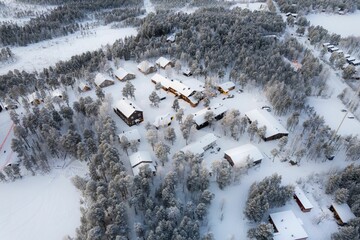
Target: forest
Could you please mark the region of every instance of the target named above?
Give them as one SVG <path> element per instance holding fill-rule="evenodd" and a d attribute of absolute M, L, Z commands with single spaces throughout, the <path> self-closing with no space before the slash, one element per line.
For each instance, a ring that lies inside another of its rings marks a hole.
<path fill-rule="evenodd" d="M 284 0 L 275 0 L 279 5 L 281 11 L 283 12 L 302 13 L 306 14 L 313 10 L 317 11 L 332 12 L 338 12 L 339 10 L 347 12 L 353 12 L 360 8 L 360 1 L 358 0 L 301 0 L 290 0 L 292 1 Z"/>

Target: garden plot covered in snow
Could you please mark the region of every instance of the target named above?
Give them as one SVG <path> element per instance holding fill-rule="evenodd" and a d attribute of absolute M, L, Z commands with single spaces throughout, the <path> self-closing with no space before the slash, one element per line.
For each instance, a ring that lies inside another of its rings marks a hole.
<path fill-rule="evenodd" d="M 319 25 L 323 27 L 329 31 L 329 32 L 338 34 L 343 37 L 354 36 L 360 37 L 360 27 L 356 24 L 360 22 L 360 12 L 359 10 L 354 13 L 348 13 L 344 15 L 324 13 L 309 14 L 306 17 L 310 22 L 313 26 Z"/>

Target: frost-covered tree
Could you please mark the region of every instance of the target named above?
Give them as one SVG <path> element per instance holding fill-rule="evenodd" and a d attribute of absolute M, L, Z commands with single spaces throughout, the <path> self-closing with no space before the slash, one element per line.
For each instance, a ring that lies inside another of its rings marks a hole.
<path fill-rule="evenodd" d="M 151 103 L 151 105 L 155 107 L 159 107 L 160 99 L 160 98 L 154 90 L 149 96 L 149 99 Z"/>
<path fill-rule="evenodd" d="M 180 107 L 179 105 L 179 101 L 176 97 L 173 102 L 172 108 L 177 112 L 178 111 Z"/>
<path fill-rule="evenodd" d="M 154 149 L 155 154 L 158 159 L 159 159 L 163 166 L 164 166 L 165 162 L 168 161 L 168 155 L 170 152 L 170 147 L 167 145 L 161 142 L 159 142 L 155 144 Z"/>
<path fill-rule="evenodd" d="M 134 99 L 135 99 L 135 91 L 136 89 L 133 84 L 129 81 L 128 80 L 122 90 L 122 95 L 127 98 L 130 97 Z"/>
<path fill-rule="evenodd" d="M 149 129 L 146 134 L 146 138 L 151 145 L 153 150 L 154 150 L 155 143 L 159 142 L 158 141 L 158 135 L 156 130 L 154 129 Z"/>
<path fill-rule="evenodd" d="M 171 142 L 172 146 L 173 144 L 176 139 L 176 134 L 174 128 L 170 127 L 167 127 L 164 132 L 164 139 Z"/>
<path fill-rule="evenodd" d="M 181 107 L 180 110 L 179 108 L 175 116 L 176 120 L 180 123 L 182 123 L 182 120 L 184 115 L 184 111 Z"/>
<path fill-rule="evenodd" d="M 260 240 L 269 240 L 273 239 L 274 232 L 274 228 L 272 224 L 270 223 L 261 223 L 255 228 L 249 229 L 248 233 L 247 234 L 249 239 Z"/>

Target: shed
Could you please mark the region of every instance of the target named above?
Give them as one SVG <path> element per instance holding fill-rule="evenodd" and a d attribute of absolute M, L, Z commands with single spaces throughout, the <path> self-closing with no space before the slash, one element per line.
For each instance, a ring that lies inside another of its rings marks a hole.
<path fill-rule="evenodd" d="M 208 125 L 209 124 L 207 120 L 205 119 L 206 113 L 211 112 L 213 112 L 215 121 L 216 120 L 218 120 L 222 119 L 227 110 L 228 110 L 227 107 L 220 103 L 216 104 L 215 104 L 207 108 L 201 110 L 193 114 L 194 116 L 193 118 L 195 122 L 196 126 L 196 127 L 198 130 Z"/>
<path fill-rule="evenodd" d="M 302 225 L 302 221 L 296 217 L 294 213 L 290 210 L 286 210 L 288 211 L 279 212 L 270 214 L 270 215 L 269 219 L 271 224 L 273 224 L 274 228 L 274 232 L 273 239 L 276 240 L 305 240 L 309 237 L 308 236 Z"/>
<path fill-rule="evenodd" d="M 339 204 L 334 202 L 330 207 L 330 212 L 331 210 L 334 214 L 335 219 L 336 219 L 338 224 L 342 226 L 342 225 L 346 225 L 348 222 L 356 217 L 351 210 L 348 204 L 347 203 Z"/>
<path fill-rule="evenodd" d="M 166 40 L 167 42 L 171 42 L 171 43 L 175 42 L 176 38 L 176 34 L 174 33 L 170 35 L 169 35 Z"/>
<path fill-rule="evenodd" d="M 154 64 L 151 63 L 146 60 L 145 60 L 141 62 L 137 65 L 138 70 L 144 74 L 147 75 L 145 74 L 149 74 L 155 72 L 156 72 L 156 68 Z"/>
<path fill-rule="evenodd" d="M 119 139 L 119 141 L 120 143 L 123 136 L 126 137 L 129 142 L 133 141 L 137 141 L 140 142 L 141 138 L 140 134 L 138 130 L 139 129 L 135 129 L 125 132 L 122 133 L 118 135 Z"/>
<path fill-rule="evenodd" d="M 108 76 L 102 73 L 98 73 L 95 78 L 94 82 L 96 86 L 103 88 L 114 84 L 115 83 L 114 80 L 113 80 Z"/>
<path fill-rule="evenodd" d="M 169 113 L 161 116 L 156 117 L 156 118 L 153 124 L 156 128 L 157 129 L 161 127 L 163 127 L 170 126 L 172 121 L 175 118 Z"/>
<path fill-rule="evenodd" d="M 284 136 L 288 136 L 289 132 L 282 126 L 278 120 L 273 117 L 270 113 L 264 110 L 259 111 L 258 109 L 253 109 L 253 110 L 246 112 L 245 115 L 248 119 L 250 123 L 256 120 L 258 122 L 258 126 L 266 126 L 266 132 L 263 138 L 265 140 L 263 141 L 268 141 L 278 139 Z"/>
<path fill-rule="evenodd" d="M 229 163 L 232 166 L 236 165 L 237 166 L 248 166 L 246 165 L 251 164 L 255 165 L 261 163 L 263 156 L 262 154 L 257 147 L 251 144 L 246 144 L 241 146 L 224 151 L 224 157 Z M 251 160 L 251 162 L 248 161 Z"/>
<path fill-rule="evenodd" d="M 152 171 L 155 176 L 156 169 L 149 152 L 145 151 L 139 151 L 129 156 L 130 164 L 131 165 L 134 176 L 138 175 L 140 171 L 140 167 L 148 165 L 149 167 Z"/>
<path fill-rule="evenodd" d="M 134 126 L 132 125 L 138 124 L 144 120 L 143 115 L 143 110 L 140 108 L 134 103 L 124 98 L 123 99 L 115 103 L 113 109 L 116 114 L 129 126 Z"/>
<path fill-rule="evenodd" d="M 174 63 L 166 58 L 162 57 L 160 57 L 156 62 L 157 65 L 162 68 L 165 69 L 167 66 L 174 67 Z"/>
<path fill-rule="evenodd" d="M 203 155 L 205 151 L 211 148 L 216 145 L 217 138 L 213 133 L 209 133 L 200 138 L 195 142 L 188 145 L 179 150 L 185 153 L 188 152 L 192 152 L 193 154 L 197 154 L 201 156 Z"/>
<path fill-rule="evenodd" d="M 79 91 L 82 92 L 90 91 L 91 89 L 91 88 L 88 84 L 84 82 L 80 82 L 78 88 Z"/>
<path fill-rule="evenodd" d="M 296 186 L 295 189 L 294 194 L 293 196 L 300 208 L 303 212 L 310 212 L 313 207 L 313 206 L 308 199 L 303 191 L 300 187 Z"/>
<path fill-rule="evenodd" d="M 356 66 L 360 65 L 360 60 L 354 59 L 356 60 L 351 61 L 350 64 Z"/>
<path fill-rule="evenodd" d="M 127 71 L 123 68 L 122 69 L 121 67 L 117 69 L 114 74 L 117 79 L 121 81 L 123 81 L 130 80 L 135 78 L 135 74 Z"/>
<path fill-rule="evenodd" d="M 219 85 L 217 86 L 219 87 L 217 87 L 220 92 L 224 94 L 226 94 L 230 91 L 234 89 L 235 89 L 235 84 L 233 82 L 229 81 L 227 82 L 225 82 Z"/>
<path fill-rule="evenodd" d="M 41 97 L 39 92 L 34 92 L 32 93 L 27 96 L 28 100 L 29 103 L 36 106 L 37 105 L 41 104 L 41 102 L 44 102 L 44 99 Z"/>
<path fill-rule="evenodd" d="M 187 69 L 183 71 L 183 75 L 188 77 L 192 75 L 192 73 L 190 69 Z"/>

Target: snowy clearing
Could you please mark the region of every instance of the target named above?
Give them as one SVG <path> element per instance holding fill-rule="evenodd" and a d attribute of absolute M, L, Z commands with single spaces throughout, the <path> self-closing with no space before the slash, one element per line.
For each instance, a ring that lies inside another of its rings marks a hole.
<path fill-rule="evenodd" d="M 74 168 L 77 174 L 81 174 L 84 168 L 80 162 L 75 162 L 65 169 L 61 169 L 53 170 L 52 173 L 44 176 L 26 176 L 22 179 L 17 181 L 5 184 L 5 183 L 0 184 L 0 192 L 5 194 L 1 194 L 0 203 L 0 239 L 5 240 L 24 240 L 35 239 L 39 240 L 62 239 L 66 234 L 74 235 L 76 227 L 80 225 L 80 192 L 72 184 L 69 177 L 74 175 Z"/>
<path fill-rule="evenodd" d="M 250 4 L 244 3 L 237 3 L 231 6 L 230 9 L 231 10 L 237 7 L 244 9 L 248 9 L 252 11 L 259 10 L 263 10 L 264 8 L 267 9 L 267 4 L 263 2 L 264 3 L 256 2 L 254 3 L 248 3 Z M 232 2 L 234 1 L 230 1 L 228 2 Z"/>
<path fill-rule="evenodd" d="M 329 31 L 333 33 L 339 34 L 343 37 L 347 37 L 352 35 L 355 36 L 360 36 L 360 27 L 355 24 L 360 22 L 360 11 L 356 11 L 355 13 L 351 13 L 343 15 L 335 14 L 322 13 L 314 14 L 308 14 L 307 18 L 313 26 L 314 25 L 319 25 L 323 27 Z"/>
<path fill-rule="evenodd" d="M 109 25 L 105 26 L 102 26 L 92 29 L 90 35 L 82 36 L 80 32 L 68 36 L 62 37 L 47 41 L 45 41 L 24 47 L 16 47 L 11 49 L 15 55 L 17 61 L 4 66 L 0 68 L 0 74 L 4 74 L 11 70 L 15 69 L 28 71 L 41 70 L 45 67 L 53 65 L 61 60 L 64 61 L 70 59 L 73 55 L 81 54 L 87 51 L 94 51 L 107 44 L 112 44 L 118 39 L 137 34 L 137 30 L 131 27 L 123 28 L 113 28 Z"/>

